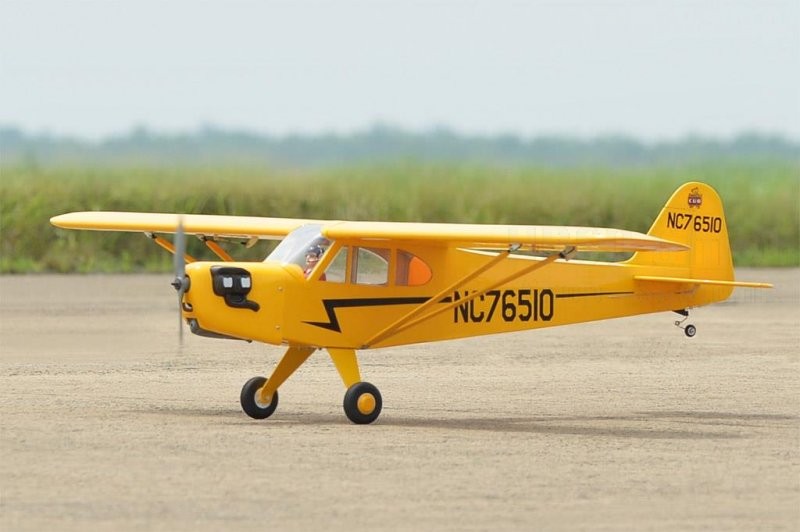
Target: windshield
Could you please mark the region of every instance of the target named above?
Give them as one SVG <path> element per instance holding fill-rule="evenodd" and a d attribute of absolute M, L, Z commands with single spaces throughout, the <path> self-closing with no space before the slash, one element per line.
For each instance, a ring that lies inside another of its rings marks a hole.
<path fill-rule="evenodd" d="M 301 267 L 305 266 L 307 252 L 313 248 L 321 248 L 320 254 L 327 250 L 330 245 L 330 241 L 321 236 L 321 225 L 317 224 L 308 224 L 301 227 L 288 234 L 265 260 L 265 262 L 279 262 L 283 264 L 296 264 Z"/>

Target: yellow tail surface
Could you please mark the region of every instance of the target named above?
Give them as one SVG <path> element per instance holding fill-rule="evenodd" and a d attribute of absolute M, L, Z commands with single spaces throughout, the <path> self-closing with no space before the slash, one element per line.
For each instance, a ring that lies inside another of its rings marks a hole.
<path fill-rule="evenodd" d="M 709 185 L 698 182 L 689 182 L 678 188 L 667 202 L 651 227 L 647 234 L 687 245 L 691 249 L 681 252 L 638 252 L 628 262 L 633 265 L 651 266 L 653 275 L 665 275 L 673 277 L 722 281 L 734 281 L 734 273 L 726 220 L 721 199 L 717 192 Z"/>

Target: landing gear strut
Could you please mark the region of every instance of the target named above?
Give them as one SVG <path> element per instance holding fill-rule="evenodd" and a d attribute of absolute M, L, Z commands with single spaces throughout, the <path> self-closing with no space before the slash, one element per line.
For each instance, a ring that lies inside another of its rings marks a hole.
<path fill-rule="evenodd" d="M 696 327 L 692 324 L 683 325 L 686 320 L 688 320 L 689 315 L 689 311 L 685 309 L 673 311 L 684 317 L 683 319 L 674 321 L 674 325 L 677 327 L 683 329 L 686 336 L 690 338 L 695 336 L 697 331 Z"/>

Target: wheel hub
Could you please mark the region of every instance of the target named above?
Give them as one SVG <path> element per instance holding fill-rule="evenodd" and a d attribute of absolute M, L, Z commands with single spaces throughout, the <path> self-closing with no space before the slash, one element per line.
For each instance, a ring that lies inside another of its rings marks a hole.
<path fill-rule="evenodd" d="M 369 415 L 375 410 L 376 406 L 376 400 L 374 396 L 370 393 L 365 393 L 358 397 L 357 404 L 357 408 L 360 413 L 364 415 Z"/>
<path fill-rule="evenodd" d="M 262 401 L 261 398 L 261 389 L 258 389 L 254 395 L 254 401 L 256 405 L 260 408 L 265 409 L 270 406 L 271 402 L 271 400 L 267 402 Z"/>

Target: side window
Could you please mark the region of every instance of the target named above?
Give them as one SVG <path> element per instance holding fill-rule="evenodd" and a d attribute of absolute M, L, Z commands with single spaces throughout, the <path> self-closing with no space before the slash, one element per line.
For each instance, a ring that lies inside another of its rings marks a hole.
<path fill-rule="evenodd" d="M 345 282 L 346 276 L 346 267 L 348 252 L 348 247 L 345 246 L 340 249 L 326 270 L 324 276 L 324 280 L 331 282 L 336 282 L 341 283 Z"/>
<path fill-rule="evenodd" d="M 397 256 L 396 283 L 399 286 L 420 286 L 429 282 L 432 276 L 431 268 L 418 257 L 406 251 L 398 250 Z"/>
<path fill-rule="evenodd" d="M 351 281 L 357 284 L 380 285 L 388 283 L 388 277 L 390 250 L 379 248 L 364 248 L 360 247 L 354 249 Z"/>

